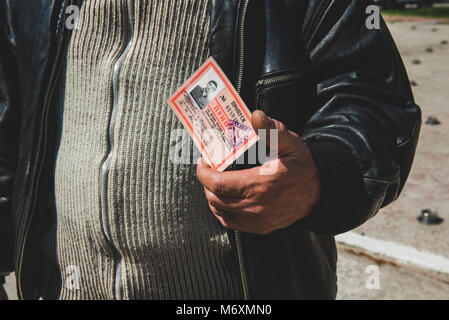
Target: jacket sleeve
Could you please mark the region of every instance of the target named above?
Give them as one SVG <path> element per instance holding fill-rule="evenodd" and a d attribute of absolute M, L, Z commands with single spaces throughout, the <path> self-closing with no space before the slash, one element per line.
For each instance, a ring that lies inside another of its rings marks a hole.
<path fill-rule="evenodd" d="M 369 15 L 365 11 L 370 2 L 361 0 L 329 0 L 327 8 L 315 9 L 321 1 L 313 1 L 305 20 L 303 29 L 304 39 L 314 74 L 316 75 L 318 106 L 317 112 L 307 122 L 303 136 L 318 164 L 323 186 L 320 201 L 310 216 L 301 222 L 306 228 L 315 232 L 330 235 L 341 233 L 357 227 L 376 214 L 380 208 L 394 201 L 399 195 L 406 181 L 413 161 L 421 124 L 421 111 L 414 101 L 405 67 L 385 23 L 381 18 L 380 29 L 367 29 L 366 20 Z"/>
<path fill-rule="evenodd" d="M 2 1 L 0 5 L 0 97 L 0 274 L 5 274 L 14 270 L 13 263 L 13 231 L 11 217 L 11 202 L 17 155 L 18 138 L 20 127 L 19 118 L 20 92 L 19 88 L 17 64 L 14 55 L 14 37 L 10 27 L 11 17 L 9 13 L 9 1 Z"/>

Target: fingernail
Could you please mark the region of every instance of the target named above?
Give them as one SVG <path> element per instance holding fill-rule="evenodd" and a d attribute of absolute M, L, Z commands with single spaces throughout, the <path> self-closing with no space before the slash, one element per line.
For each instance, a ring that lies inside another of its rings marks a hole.
<path fill-rule="evenodd" d="M 272 121 L 272 119 L 268 116 L 262 111 L 261 110 L 262 116 L 262 121 L 264 125 L 269 125 Z"/>

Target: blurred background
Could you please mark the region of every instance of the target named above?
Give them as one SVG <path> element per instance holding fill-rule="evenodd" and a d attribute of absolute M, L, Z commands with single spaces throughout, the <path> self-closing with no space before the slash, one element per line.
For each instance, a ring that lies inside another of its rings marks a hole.
<path fill-rule="evenodd" d="M 380 211 L 376 217 L 354 231 L 337 236 L 337 244 L 339 251 L 338 274 L 339 290 L 338 299 L 449 299 L 449 135 L 449 34 L 449 1 L 417 0 L 376 0 L 377 4 L 382 7 L 382 13 L 398 46 L 408 71 L 417 104 L 421 106 L 423 114 L 423 123 L 415 161 L 409 178 L 400 198 L 390 206 Z M 7 290 L 11 299 L 16 299 L 15 280 L 11 275 L 7 280 Z"/>

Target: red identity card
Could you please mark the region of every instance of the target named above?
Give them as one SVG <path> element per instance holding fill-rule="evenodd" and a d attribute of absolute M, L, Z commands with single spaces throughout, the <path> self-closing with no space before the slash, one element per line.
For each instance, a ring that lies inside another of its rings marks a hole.
<path fill-rule="evenodd" d="M 252 127 L 250 119 L 251 114 L 236 90 L 213 58 L 211 57 L 184 83 L 167 102 L 180 120 L 200 151 L 203 157 L 214 170 L 223 171 L 239 157 L 259 139 Z"/>

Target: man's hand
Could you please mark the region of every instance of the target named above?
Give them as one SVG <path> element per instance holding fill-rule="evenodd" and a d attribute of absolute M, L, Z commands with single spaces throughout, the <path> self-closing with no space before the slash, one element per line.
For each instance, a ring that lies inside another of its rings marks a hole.
<path fill-rule="evenodd" d="M 287 227 L 308 215 L 318 201 L 321 187 L 318 169 L 308 147 L 296 133 L 290 131 L 279 121 L 269 118 L 261 111 L 254 111 L 251 119 L 253 127 L 256 132 L 260 129 L 278 129 L 278 158 L 268 161 L 262 167 L 278 168 L 270 175 L 261 175 L 261 167 L 257 167 L 245 170 L 222 172 L 214 171 L 202 158 L 197 165 L 197 177 L 203 185 L 210 208 L 222 225 L 230 229 L 257 234 L 267 234 L 273 231 Z M 270 145 L 269 139 L 265 142 Z M 267 136 L 271 135 L 267 132 Z"/>
<path fill-rule="evenodd" d="M 0 301 L 3 300 L 8 300 L 8 297 L 6 292 L 3 286 L 4 285 L 0 285 Z"/>

